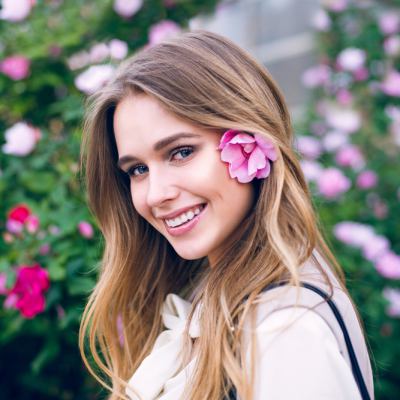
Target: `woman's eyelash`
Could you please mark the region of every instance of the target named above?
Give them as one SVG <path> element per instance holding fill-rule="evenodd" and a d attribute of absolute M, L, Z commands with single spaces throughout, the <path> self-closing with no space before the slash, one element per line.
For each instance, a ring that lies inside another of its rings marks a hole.
<path fill-rule="evenodd" d="M 187 155 L 181 158 L 182 159 L 175 160 L 176 162 L 180 162 L 184 160 L 190 156 L 194 151 L 194 146 L 182 146 L 172 150 L 169 155 L 169 159 L 180 153 L 184 154 L 184 151 Z M 125 172 L 131 177 L 137 177 L 143 175 L 143 173 L 135 173 L 138 168 L 143 167 L 148 168 L 143 164 L 137 164 L 132 166 Z M 189 152 L 189 154 L 186 153 Z"/>

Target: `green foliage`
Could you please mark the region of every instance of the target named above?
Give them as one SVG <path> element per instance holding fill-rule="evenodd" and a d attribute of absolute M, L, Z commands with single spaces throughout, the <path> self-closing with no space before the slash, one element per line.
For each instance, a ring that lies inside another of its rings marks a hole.
<path fill-rule="evenodd" d="M 84 367 L 78 351 L 77 337 L 80 318 L 87 299 L 96 279 L 97 269 L 103 246 L 99 232 L 95 229 L 93 236 L 86 237 L 79 234 L 78 223 L 84 221 L 96 225 L 86 206 L 86 199 L 78 168 L 84 96 L 75 85 L 75 79 L 85 68 L 71 70 L 67 60 L 80 51 L 89 51 L 93 45 L 117 38 L 127 43 L 130 55 L 147 43 L 150 26 L 164 20 L 171 20 L 185 28 L 190 18 L 201 12 L 212 12 L 217 0 L 177 0 L 164 3 L 160 0 L 147 0 L 136 14 L 129 18 L 118 15 L 113 9 L 113 1 L 90 2 L 81 0 L 61 1 L 37 0 L 28 17 L 19 22 L 0 20 L 0 61 L 18 54 L 30 59 L 30 74 L 25 78 L 13 80 L 5 73 L 0 73 L 0 131 L 4 132 L 18 122 L 25 122 L 40 130 L 41 136 L 32 152 L 23 156 L 0 153 L 0 231 L 3 239 L 0 243 L 0 272 L 5 278 L 7 291 L 15 284 L 17 266 L 39 263 L 49 274 L 50 288 L 44 293 L 46 300 L 45 310 L 30 319 L 24 318 L 17 309 L 0 308 L 0 380 L 2 384 L 2 399 L 96 399 L 102 397 L 100 387 L 89 375 Z M 26 204 L 40 220 L 39 230 L 31 233 L 25 229 L 20 235 L 8 233 L 6 223 L 10 210 L 18 204 Z M 2 133 L 0 146 L 6 142 Z M 117 63 L 108 59 L 102 63 Z M 3 303 L 6 298 L 3 294 L 0 298 Z"/>
<path fill-rule="evenodd" d="M 391 305 L 397 308 L 397 315 L 388 313 L 389 302 L 383 294 L 385 288 L 400 289 L 399 278 L 389 279 L 381 275 L 373 262 L 367 260 L 359 249 L 351 247 L 337 240 L 333 233 L 333 229 L 338 222 L 351 221 L 365 224 L 373 228 L 376 233 L 385 237 L 390 241 L 390 248 L 395 254 L 400 255 L 400 222 L 398 216 L 400 212 L 399 181 L 399 144 L 395 145 L 391 132 L 393 123 L 386 112 L 388 106 L 400 107 L 400 97 L 382 92 L 380 85 L 390 71 L 400 69 L 400 52 L 389 56 L 384 49 L 384 41 L 390 34 L 383 35 L 378 23 L 379 17 L 386 11 L 398 16 L 400 1 L 382 1 L 370 2 L 367 6 L 361 1 L 350 1 L 348 7 L 341 12 L 327 11 L 331 24 L 330 28 L 317 34 L 317 44 L 319 55 L 319 63 L 330 66 L 332 72 L 328 89 L 322 85 L 313 90 L 305 117 L 298 127 L 300 132 L 313 132 L 316 126 L 325 124 L 324 116 L 318 111 L 326 101 L 337 102 L 338 89 L 344 88 L 350 92 L 353 100 L 343 108 L 353 108 L 362 115 L 361 128 L 351 135 L 351 142 L 361 149 L 366 161 L 365 169 L 374 170 L 378 176 L 378 185 L 370 189 L 361 189 L 355 184 L 359 171 L 346 167 L 338 166 L 334 153 L 324 153 L 318 161 L 325 167 L 337 167 L 351 180 L 352 188 L 334 201 L 318 195 L 318 186 L 312 181 L 310 187 L 315 196 L 315 204 L 320 216 L 321 224 L 347 276 L 347 285 L 364 322 L 367 338 L 370 346 L 375 385 L 376 399 L 397 399 L 400 391 L 400 372 L 396 366 L 400 353 L 399 341 L 400 325 L 399 299 Z M 365 51 L 366 57 L 365 66 L 368 71 L 368 78 L 359 80 L 353 79 L 351 73 L 337 69 L 337 57 L 346 48 L 356 48 Z M 398 37 L 398 30 L 391 35 Z"/>

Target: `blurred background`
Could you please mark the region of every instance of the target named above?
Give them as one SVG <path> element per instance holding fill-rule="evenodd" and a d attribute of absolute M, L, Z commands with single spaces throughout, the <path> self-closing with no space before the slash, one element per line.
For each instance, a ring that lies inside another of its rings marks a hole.
<path fill-rule="evenodd" d="M 346 274 L 348 287 L 363 318 L 374 371 L 376 399 L 400 399 L 400 369 L 396 367 L 400 354 L 400 177 L 400 0 L 113 0 L 95 1 L 73 0 L 2 0 L 0 12 L 0 365 L 1 398 L 9 399 L 100 399 L 105 394 L 85 370 L 78 351 L 77 338 L 80 316 L 95 280 L 104 242 L 87 208 L 78 165 L 84 99 L 110 79 L 119 62 L 144 46 L 151 46 L 184 30 L 202 28 L 225 35 L 247 50 L 268 68 L 286 96 L 294 122 L 295 145 L 326 235 Z"/>

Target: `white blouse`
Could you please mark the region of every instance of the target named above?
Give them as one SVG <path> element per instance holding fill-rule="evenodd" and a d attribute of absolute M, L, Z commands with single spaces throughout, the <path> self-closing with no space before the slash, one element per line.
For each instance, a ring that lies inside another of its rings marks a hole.
<path fill-rule="evenodd" d="M 284 400 L 288 399 L 305 400 L 359 400 L 361 397 L 350 367 L 343 357 L 334 334 L 323 318 L 315 312 L 302 308 L 289 307 L 272 312 L 264 318 L 257 320 L 256 327 L 257 352 L 255 362 L 255 377 L 254 400 Z M 130 388 L 134 389 L 144 400 L 177 400 L 181 397 L 186 382 L 190 379 L 195 363 L 195 357 L 186 365 L 181 365 L 180 352 L 184 339 L 184 328 L 192 304 L 175 294 L 169 294 L 164 303 L 162 318 L 166 329 L 159 335 L 151 352 L 143 361 L 129 381 L 129 387 L 126 392 L 127 396 L 133 400 L 139 399 Z M 188 332 L 193 339 L 200 336 L 197 313 L 195 314 Z M 258 307 L 264 307 L 266 303 L 261 303 Z"/>

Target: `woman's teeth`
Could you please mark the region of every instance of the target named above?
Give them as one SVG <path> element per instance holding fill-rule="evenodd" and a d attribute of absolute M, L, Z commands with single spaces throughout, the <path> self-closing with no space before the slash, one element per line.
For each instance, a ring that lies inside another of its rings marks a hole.
<path fill-rule="evenodd" d="M 166 219 L 166 224 L 170 227 L 176 227 L 185 223 L 191 220 L 197 215 L 201 212 L 204 207 L 204 205 L 202 205 L 183 213 L 177 217 L 173 219 Z"/>

